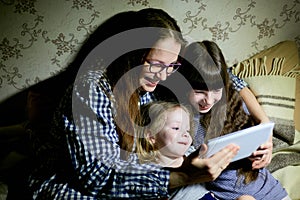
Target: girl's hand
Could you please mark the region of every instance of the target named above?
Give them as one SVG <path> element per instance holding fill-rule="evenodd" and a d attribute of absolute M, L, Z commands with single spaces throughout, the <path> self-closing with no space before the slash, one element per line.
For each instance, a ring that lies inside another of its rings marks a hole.
<path fill-rule="evenodd" d="M 271 163 L 272 157 L 273 144 L 272 141 L 272 135 L 267 142 L 259 147 L 258 150 L 253 153 L 249 158 L 252 162 L 252 168 L 255 169 L 259 169 L 265 167 L 269 164 Z"/>

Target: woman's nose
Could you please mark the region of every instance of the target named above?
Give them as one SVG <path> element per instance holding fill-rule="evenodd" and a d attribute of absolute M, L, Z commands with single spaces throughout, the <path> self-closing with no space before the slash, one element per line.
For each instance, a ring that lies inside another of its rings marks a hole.
<path fill-rule="evenodd" d="M 168 75 L 167 76 L 167 72 L 165 68 L 163 71 L 162 69 L 162 71 L 155 74 L 157 78 L 161 80 L 162 81 L 166 80 Z"/>

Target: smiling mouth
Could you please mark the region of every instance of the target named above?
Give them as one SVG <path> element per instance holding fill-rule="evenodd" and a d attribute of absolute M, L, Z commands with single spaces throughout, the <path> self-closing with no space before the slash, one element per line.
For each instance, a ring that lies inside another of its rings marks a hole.
<path fill-rule="evenodd" d="M 151 86 L 156 86 L 157 85 L 159 81 L 154 80 L 147 77 L 145 77 L 145 80 L 149 83 L 145 84 Z"/>
<path fill-rule="evenodd" d="M 187 142 L 177 142 L 180 144 L 187 145 L 189 143 Z"/>
<path fill-rule="evenodd" d="M 210 106 L 203 106 L 199 105 L 199 108 L 202 110 L 206 110 L 210 108 L 212 106 L 208 105 Z"/>

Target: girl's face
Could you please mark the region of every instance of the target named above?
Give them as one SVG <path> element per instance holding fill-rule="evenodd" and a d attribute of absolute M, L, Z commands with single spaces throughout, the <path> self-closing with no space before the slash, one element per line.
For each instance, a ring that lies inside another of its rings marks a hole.
<path fill-rule="evenodd" d="M 190 94 L 189 95 L 189 101 L 194 108 L 200 113 L 205 113 L 209 112 L 214 105 L 222 98 L 222 94 L 223 88 L 221 88 L 219 89 L 207 91 L 203 90 L 191 90 Z"/>
<path fill-rule="evenodd" d="M 164 125 L 160 132 L 150 138 L 159 150 L 162 155 L 172 158 L 182 157 L 188 149 L 192 142 L 192 139 L 189 133 L 190 129 L 190 122 L 189 115 L 181 108 L 179 107 L 166 113 L 166 120 Z"/>
<path fill-rule="evenodd" d="M 165 81 L 168 75 L 166 69 L 162 70 L 161 72 L 155 73 L 150 72 L 150 66 L 148 62 L 155 63 L 160 63 L 166 65 L 168 65 L 172 63 L 176 63 L 181 48 L 181 44 L 177 42 L 172 38 L 168 38 L 160 40 L 153 46 L 148 55 L 146 56 L 144 66 L 140 74 L 139 83 L 143 91 L 150 92 L 154 91 L 159 81 Z"/>

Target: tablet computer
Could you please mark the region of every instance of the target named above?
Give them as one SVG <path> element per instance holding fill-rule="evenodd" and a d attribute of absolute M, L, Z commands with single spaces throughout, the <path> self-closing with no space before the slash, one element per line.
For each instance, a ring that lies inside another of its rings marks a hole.
<path fill-rule="evenodd" d="M 237 155 L 232 159 L 232 162 L 243 158 L 249 157 L 252 153 L 258 149 L 258 147 L 268 141 L 269 138 L 273 131 L 274 125 L 273 121 L 268 123 L 265 123 L 261 124 L 245 129 L 234 132 L 215 138 L 208 140 L 208 149 L 206 153 L 206 157 L 209 157 L 213 155 L 225 147 L 230 144 L 235 144 L 239 146 L 240 148 Z"/>

